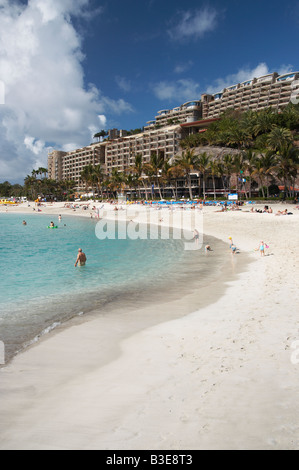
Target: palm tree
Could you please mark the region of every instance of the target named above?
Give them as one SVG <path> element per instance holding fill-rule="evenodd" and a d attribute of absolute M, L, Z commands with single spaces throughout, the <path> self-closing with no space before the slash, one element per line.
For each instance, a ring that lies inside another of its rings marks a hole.
<path fill-rule="evenodd" d="M 244 178 L 244 174 L 246 167 L 245 158 L 245 154 L 243 153 L 245 152 L 234 155 L 233 160 L 233 169 L 236 174 L 237 183 L 236 188 L 238 193 L 239 187 L 239 181 L 243 182 L 242 183 L 243 189 L 247 199 L 247 194 L 245 190 Z"/>
<path fill-rule="evenodd" d="M 125 182 L 125 175 L 117 170 L 115 167 L 112 171 L 112 174 L 110 180 L 110 187 L 115 194 L 115 191 L 118 195 L 118 191 L 121 190 L 123 191 L 125 187 L 126 183 Z"/>
<path fill-rule="evenodd" d="M 251 110 L 245 112 L 244 113 L 241 117 L 240 124 L 240 125 L 242 129 L 246 130 L 247 134 L 250 136 L 250 140 L 252 141 L 254 136 L 254 126 L 256 125 L 257 121 L 257 113 Z"/>
<path fill-rule="evenodd" d="M 189 195 L 191 200 L 193 200 L 193 197 L 191 181 L 191 172 L 195 170 L 197 167 L 198 161 L 198 157 L 195 153 L 193 149 L 189 149 L 185 151 L 183 151 L 181 156 L 176 158 L 176 164 L 180 166 L 180 167 L 183 171 L 186 178 L 187 185 L 189 189 Z"/>
<path fill-rule="evenodd" d="M 262 192 L 262 197 L 265 198 L 264 185 L 265 176 L 265 172 L 262 159 L 261 160 L 261 156 L 257 157 L 254 163 L 254 169 L 252 173 L 252 176 L 256 176 Z"/>
<path fill-rule="evenodd" d="M 281 147 L 279 151 L 276 155 L 278 162 L 277 169 L 277 173 L 278 177 L 282 179 L 284 184 L 285 192 L 287 192 L 287 186 L 293 186 L 293 190 L 290 190 L 290 195 L 294 195 L 294 188 L 298 173 L 299 161 L 299 150 L 291 144 L 286 144 Z"/>
<path fill-rule="evenodd" d="M 205 200 L 206 184 L 206 176 L 209 170 L 210 166 L 210 161 L 211 157 L 205 152 L 198 157 L 196 168 L 199 170 L 202 177 L 203 185 L 203 196 Z M 200 179 L 199 177 L 199 189 L 200 187 Z"/>
<path fill-rule="evenodd" d="M 134 189 L 136 193 L 138 186 L 139 188 L 139 180 L 136 174 L 132 173 L 129 173 L 125 175 L 124 181 L 126 185 L 130 190 L 133 189 Z"/>
<path fill-rule="evenodd" d="M 95 136 L 92 137 L 97 138 L 99 139 L 100 142 L 100 139 L 106 137 L 108 134 L 108 132 L 104 130 L 101 130 L 101 131 L 93 135 Z"/>
<path fill-rule="evenodd" d="M 219 164 L 216 159 L 212 159 L 214 160 L 210 160 L 209 165 L 209 170 L 211 174 L 213 183 L 214 199 L 215 201 L 216 199 L 216 189 L 215 178 L 220 176 L 220 171 Z"/>
<path fill-rule="evenodd" d="M 164 198 L 165 196 L 165 191 L 164 193 L 165 183 L 167 183 L 171 188 L 173 193 L 173 197 L 175 197 L 175 192 L 174 188 L 172 184 L 172 180 L 173 178 L 171 172 L 170 173 L 171 166 L 168 161 L 164 161 L 162 168 L 161 175 L 161 179 L 163 183 L 163 188 Z"/>
<path fill-rule="evenodd" d="M 158 188 L 159 192 L 160 199 L 162 199 L 162 196 L 160 182 L 160 175 L 163 165 L 164 159 L 161 153 L 153 152 L 152 153 L 150 159 L 150 163 L 146 163 L 143 167 L 145 171 L 148 175 L 149 176 L 153 178 Z"/>
<path fill-rule="evenodd" d="M 133 170 L 137 176 L 138 178 L 139 183 L 141 183 L 144 189 L 145 193 L 146 200 L 148 200 L 148 197 L 147 186 L 145 182 L 144 174 L 144 170 L 143 159 L 142 154 L 136 154 L 135 157 L 135 162 Z M 139 197 L 141 197 L 140 190 L 139 188 Z"/>
<path fill-rule="evenodd" d="M 81 173 L 80 177 L 82 182 L 85 183 L 86 192 L 88 192 L 88 189 L 91 187 L 94 195 L 94 188 L 95 178 L 94 167 L 92 164 L 88 164 L 90 165 L 85 166 Z"/>
<path fill-rule="evenodd" d="M 283 109 L 279 116 L 279 125 L 283 127 L 285 127 L 291 130 L 298 130 L 299 118 L 299 106 L 292 103 L 289 103 L 289 105 Z"/>
<path fill-rule="evenodd" d="M 104 175 L 104 171 L 101 165 L 102 164 L 99 164 L 95 166 L 93 170 L 94 177 L 97 185 L 97 192 L 101 191 L 101 197 L 103 200 L 103 187 Z"/>
<path fill-rule="evenodd" d="M 44 176 L 44 179 L 46 179 L 48 173 L 48 169 L 43 167 L 39 167 L 37 171 L 36 170 L 37 175 Z"/>
<path fill-rule="evenodd" d="M 244 162 L 245 174 L 246 182 L 248 182 L 248 189 L 249 197 L 251 200 L 251 196 L 252 176 L 255 169 L 254 162 L 255 162 L 257 158 L 257 154 L 255 153 L 253 149 L 249 149 L 245 151 L 243 151 L 243 158 Z M 244 187 L 245 189 L 245 184 Z"/>
<path fill-rule="evenodd" d="M 267 140 L 268 148 L 277 152 L 278 151 L 283 147 L 292 143 L 293 139 L 292 133 L 289 129 L 276 127 L 269 133 Z"/>
<path fill-rule="evenodd" d="M 270 186 L 269 178 L 273 172 L 276 168 L 277 159 L 275 153 L 274 155 L 272 151 L 268 151 L 260 157 L 265 176 L 267 191 L 267 198 L 269 198 L 269 184 Z"/>
<path fill-rule="evenodd" d="M 234 127 L 236 128 L 229 129 L 226 135 L 226 141 L 228 146 L 237 147 L 239 151 L 244 147 L 248 147 L 249 144 L 251 140 L 251 136 L 249 132 L 245 129 L 243 129 L 239 127 Z"/>
<path fill-rule="evenodd" d="M 178 199 L 178 179 L 183 177 L 184 175 L 184 171 L 182 167 L 178 164 L 175 165 L 170 167 L 168 171 L 170 173 L 171 177 L 171 178 L 175 180 L 175 199 Z"/>
<path fill-rule="evenodd" d="M 35 200 L 37 196 L 36 189 L 36 177 L 34 176 L 32 171 L 32 175 L 27 175 L 24 181 L 26 193 L 30 199 Z"/>
<path fill-rule="evenodd" d="M 224 172 L 223 183 L 225 180 L 225 189 L 228 190 L 226 189 L 230 190 L 231 188 L 231 178 L 233 171 L 233 158 L 231 154 L 225 154 L 222 158 L 222 163 Z"/>
<path fill-rule="evenodd" d="M 278 118 L 277 117 L 277 113 L 274 113 L 273 109 L 268 108 L 268 109 L 263 110 L 258 113 L 256 113 L 256 122 L 253 128 L 254 134 L 256 136 L 260 134 L 264 134 L 270 132 L 273 128 L 273 124 L 274 126 L 277 122 Z"/>

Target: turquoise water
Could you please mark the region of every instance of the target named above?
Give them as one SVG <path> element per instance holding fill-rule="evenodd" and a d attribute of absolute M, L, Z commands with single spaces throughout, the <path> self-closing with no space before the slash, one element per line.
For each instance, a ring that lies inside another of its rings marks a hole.
<path fill-rule="evenodd" d="M 149 290 L 163 289 L 170 285 L 187 282 L 191 274 L 200 277 L 207 269 L 205 256 L 200 252 L 184 252 L 184 243 L 179 240 L 99 240 L 95 234 L 96 220 L 77 217 L 64 217 L 60 223 L 57 216 L 5 214 L 0 213 L 0 257 L 1 279 L 0 314 L 0 340 L 5 342 L 6 356 L 10 357 L 37 336 L 72 317 L 96 309 L 104 311 L 106 305 L 123 296 L 138 296 Z M 87 256 L 87 263 L 85 267 L 75 268 L 74 266 L 79 246 L 83 249 Z M 52 219 L 59 228 L 52 230 L 47 228 Z M 25 217 L 26 227 L 21 223 Z M 193 261 L 192 270 L 189 266 Z"/>

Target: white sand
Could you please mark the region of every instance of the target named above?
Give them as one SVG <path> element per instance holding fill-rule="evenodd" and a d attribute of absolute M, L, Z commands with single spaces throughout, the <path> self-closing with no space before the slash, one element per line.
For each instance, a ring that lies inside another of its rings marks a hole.
<path fill-rule="evenodd" d="M 15 358 L 8 366 L 0 370 L 0 449 L 217 449 L 299 449 L 299 413 L 298 409 L 299 355 L 294 348 L 295 340 L 299 350 L 298 273 L 299 211 L 293 206 L 282 206 L 290 209 L 295 215 L 278 217 L 270 214 L 255 214 L 247 212 L 216 213 L 214 208 L 204 210 L 204 232 L 227 241 L 230 235 L 241 251 L 248 251 L 254 261 L 242 275 L 230 283 L 224 295 L 200 310 L 185 317 L 142 330 L 130 336 L 120 330 L 118 315 L 89 319 L 60 329 Z M 254 250 L 262 239 L 271 245 L 264 259 Z M 43 209 L 44 213 L 67 213 L 59 207 Z M 171 303 L 165 303 L 160 309 L 172 308 Z M 134 317 L 128 312 L 128 320 L 134 323 Z M 25 209 L 10 208 L 9 211 L 21 211 Z M 110 345 L 110 338 L 114 338 L 115 344 Z M 282 208 L 274 205 L 274 211 Z"/>

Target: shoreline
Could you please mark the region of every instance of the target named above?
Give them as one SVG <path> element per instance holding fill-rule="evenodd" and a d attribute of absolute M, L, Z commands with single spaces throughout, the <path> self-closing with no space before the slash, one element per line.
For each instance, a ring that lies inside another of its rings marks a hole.
<path fill-rule="evenodd" d="M 180 283 L 180 292 L 165 280 L 164 285 L 147 287 L 140 285 L 131 288 L 126 292 L 122 289 L 115 297 L 111 289 L 110 296 L 107 291 L 109 299 L 99 308 L 86 303 L 77 305 L 76 309 L 65 314 L 61 318 L 57 315 L 40 330 L 35 329 L 34 335 L 28 338 L 12 353 L 6 356 L 6 364 L 0 368 L 7 367 L 17 356 L 26 352 L 29 348 L 37 346 L 40 341 L 45 340 L 56 332 L 69 327 L 72 323 L 88 321 L 88 319 L 116 311 L 120 312 L 124 309 L 139 310 L 145 305 L 150 305 L 154 311 L 165 304 L 173 304 L 169 314 L 157 315 L 151 315 L 151 319 L 142 319 L 141 324 L 141 329 L 173 319 L 187 315 L 207 305 L 222 295 L 228 282 L 236 277 L 238 273 L 243 271 L 250 260 L 244 253 L 232 264 L 228 250 L 224 253 L 225 245 L 219 246 L 222 242 L 212 237 L 208 238 L 214 249 L 215 254 L 209 254 L 211 263 L 207 264 L 203 272 L 199 268 L 195 260 L 185 259 L 182 266 L 174 263 L 173 268 L 177 270 L 183 269 L 183 274 L 173 273 L 166 273 L 176 284 Z M 25 211 L 21 206 L 17 212 L 21 215 L 48 217 L 58 216 L 63 210 L 51 207 L 51 214 Z M 147 227 L 149 236 L 150 221 L 148 208 L 141 211 L 135 222 Z M 89 218 L 87 213 L 63 213 L 64 217 L 71 218 L 82 217 Z M 115 214 L 108 208 L 104 221 L 114 221 Z M 130 219 L 129 214 L 120 213 L 119 222 Z M 177 220 L 175 225 L 181 228 L 183 225 L 181 220 Z M 141 294 L 136 294 L 140 288 L 146 288 Z M 58 307 L 59 299 L 59 294 L 55 300 L 56 307 Z M 157 223 L 158 228 L 165 231 L 165 227 Z M 92 303 L 97 303 L 99 299 L 94 298 Z M 89 291 L 86 293 L 93 296 L 93 292 Z M 198 281 L 194 281 L 198 275 Z M 175 235 L 170 233 L 171 238 Z M 213 300 L 210 299 L 213 293 Z M 123 321 L 120 315 L 119 320 Z M 15 215 L 15 211 L 10 212 Z M 203 251 L 202 247 L 199 251 Z"/>
<path fill-rule="evenodd" d="M 1 380 L 0 393 L 6 392 L 6 405 L 0 403 L 1 424 L 0 449 L 28 448 L 171 449 L 227 449 L 231 448 L 288 449 L 299 448 L 298 435 L 298 412 L 296 408 L 298 365 L 291 362 L 292 342 L 299 339 L 299 323 L 297 319 L 298 291 L 296 281 L 298 277 L 298 212 L 291 217 L 274 217 L 270 214 L 232 213 L 216 213 L 214 208 L 204 213 L 204 233 L 226 241 L 229 234 L 241 249 L 256 258 L 238 278 L 229 282 L 223 295 L 214 302 L 187 316 L 151 326 L 119 339 L 120 356 L 111 354 L 111 361 L 99 365 L 102 340 L 109 347 L 109 335 L 98 337 L 95 319 L 55 332 L 19 356 L 8 366 L 0 371 Z M 269 242 L 272 255 L 261 258 L 253 251 L 260 238 Z M 104 320 L 107 330 L 119 334 L 117 317 L 113 319 L 107 316 Z M 81 345 L 71 355 L 69 349 L 70 344 Z M 152 307 L 147 307 L 150 316 Z"/>

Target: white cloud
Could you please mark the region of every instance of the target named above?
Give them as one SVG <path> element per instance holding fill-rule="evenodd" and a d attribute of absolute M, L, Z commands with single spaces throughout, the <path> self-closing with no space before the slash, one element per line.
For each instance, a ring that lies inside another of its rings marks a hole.
<path fill-rule="evenodd" d="M 198 83 L 191 79 L 180 79 L 182 80 L 172 81 L 173 82 L 162 81 L 151 86 L 156 97 L 162 101 L 172 101 L 181 102 L 178 104 L 182 104 L 182 102 L 193 99 L 197 99 L 200 95 L 200 87 Z"/>
<path fill-rule="evenodd" d="M 115 79 L 116 82 L 118 86 L 122 91 L 127 92 L 131 91 L 132 86 L 131 81 L 127 79 L 124 77 L 117 76 Z"/>
<path fill-rule="evenodd" d="M 98 115 L 99 122 L 101 127 L 105 129 L 107 125 L 107 119 L 105 115 Z"/>
<path fill-rule="evenodd" d="M 269 69 L 266 63 L 260 63 L 258 66 L 252 69 L 248 68 L 241 69 L 235 74 L 231 74 L 223 78 L 216 79 L 212 85 L 207 88 L 206 92 L 212 94 L 216 93 L 220 91 L 229 86 L 244 82 L 244 81 L 248 80 L 265 75 L 270 73 Z"/>
<path fill-rule="evenodd" d="M 278 75 L 283 75 L 294 71 L 294 69 L 293 65 L 289 64 L 289 65 L 282 64 L 284 65 L 281 65 L 277 71 L 280 74 Z"/>
<path fill-rule="evenodd" d="M 83 59 L 81 38 L 70 21 L 71 15 L 86 15 L 84 8 L 88 6 L 89 0 L 29 0 L 27 6 L 13 1 L 0 0 L 0 80 L 5 86 L 5 104 L 0 104 L 0 180 L 7 179 L 13 181 L 20 180 L 29 173 L 37 162 L 42 162 L 42 167 L 47 165 L 47 151 L 50 145 L 61 149 L 83 146 L 91 142 L 91 129 L 97 129 L 108 122 L 106 115 L 132 111 L 131 106 L 123 100 L 115 101 L 102 95 L 101 91 L 93 85 L 85 88 L 82 64 Z"/>
<path fill-rule="evenodd" d="M 180 21 L 167 31 L 171 39 L 177 41 L 192 39 L 197 39 L 203 36 L 207 33 L 214 30 L 217 26 L 218 13 L 215 9 L 211 8 L 203 8 L 205 9 L 193 11 L 189 10 L 184 12 L 180 12 Z"/>
<path fill-rule="evenodd" d="M 187 62 L 176 65 L 176 67 L 174 69 L 174 73 L 179 74 L 181 74 L 185 72 L 190 69 L 193 65 L 193 62 L 190 60 Z"/>
<path fill-rule="evenodd" d="M 43 150 L 45 146 L 45 143 L 42 141 L 34 139 L 34 137 L 29 136 L 25 136 L 24 143 L 27 149 L 31 150 L 35 155 L 40 155 L 40 154 Z"/>

